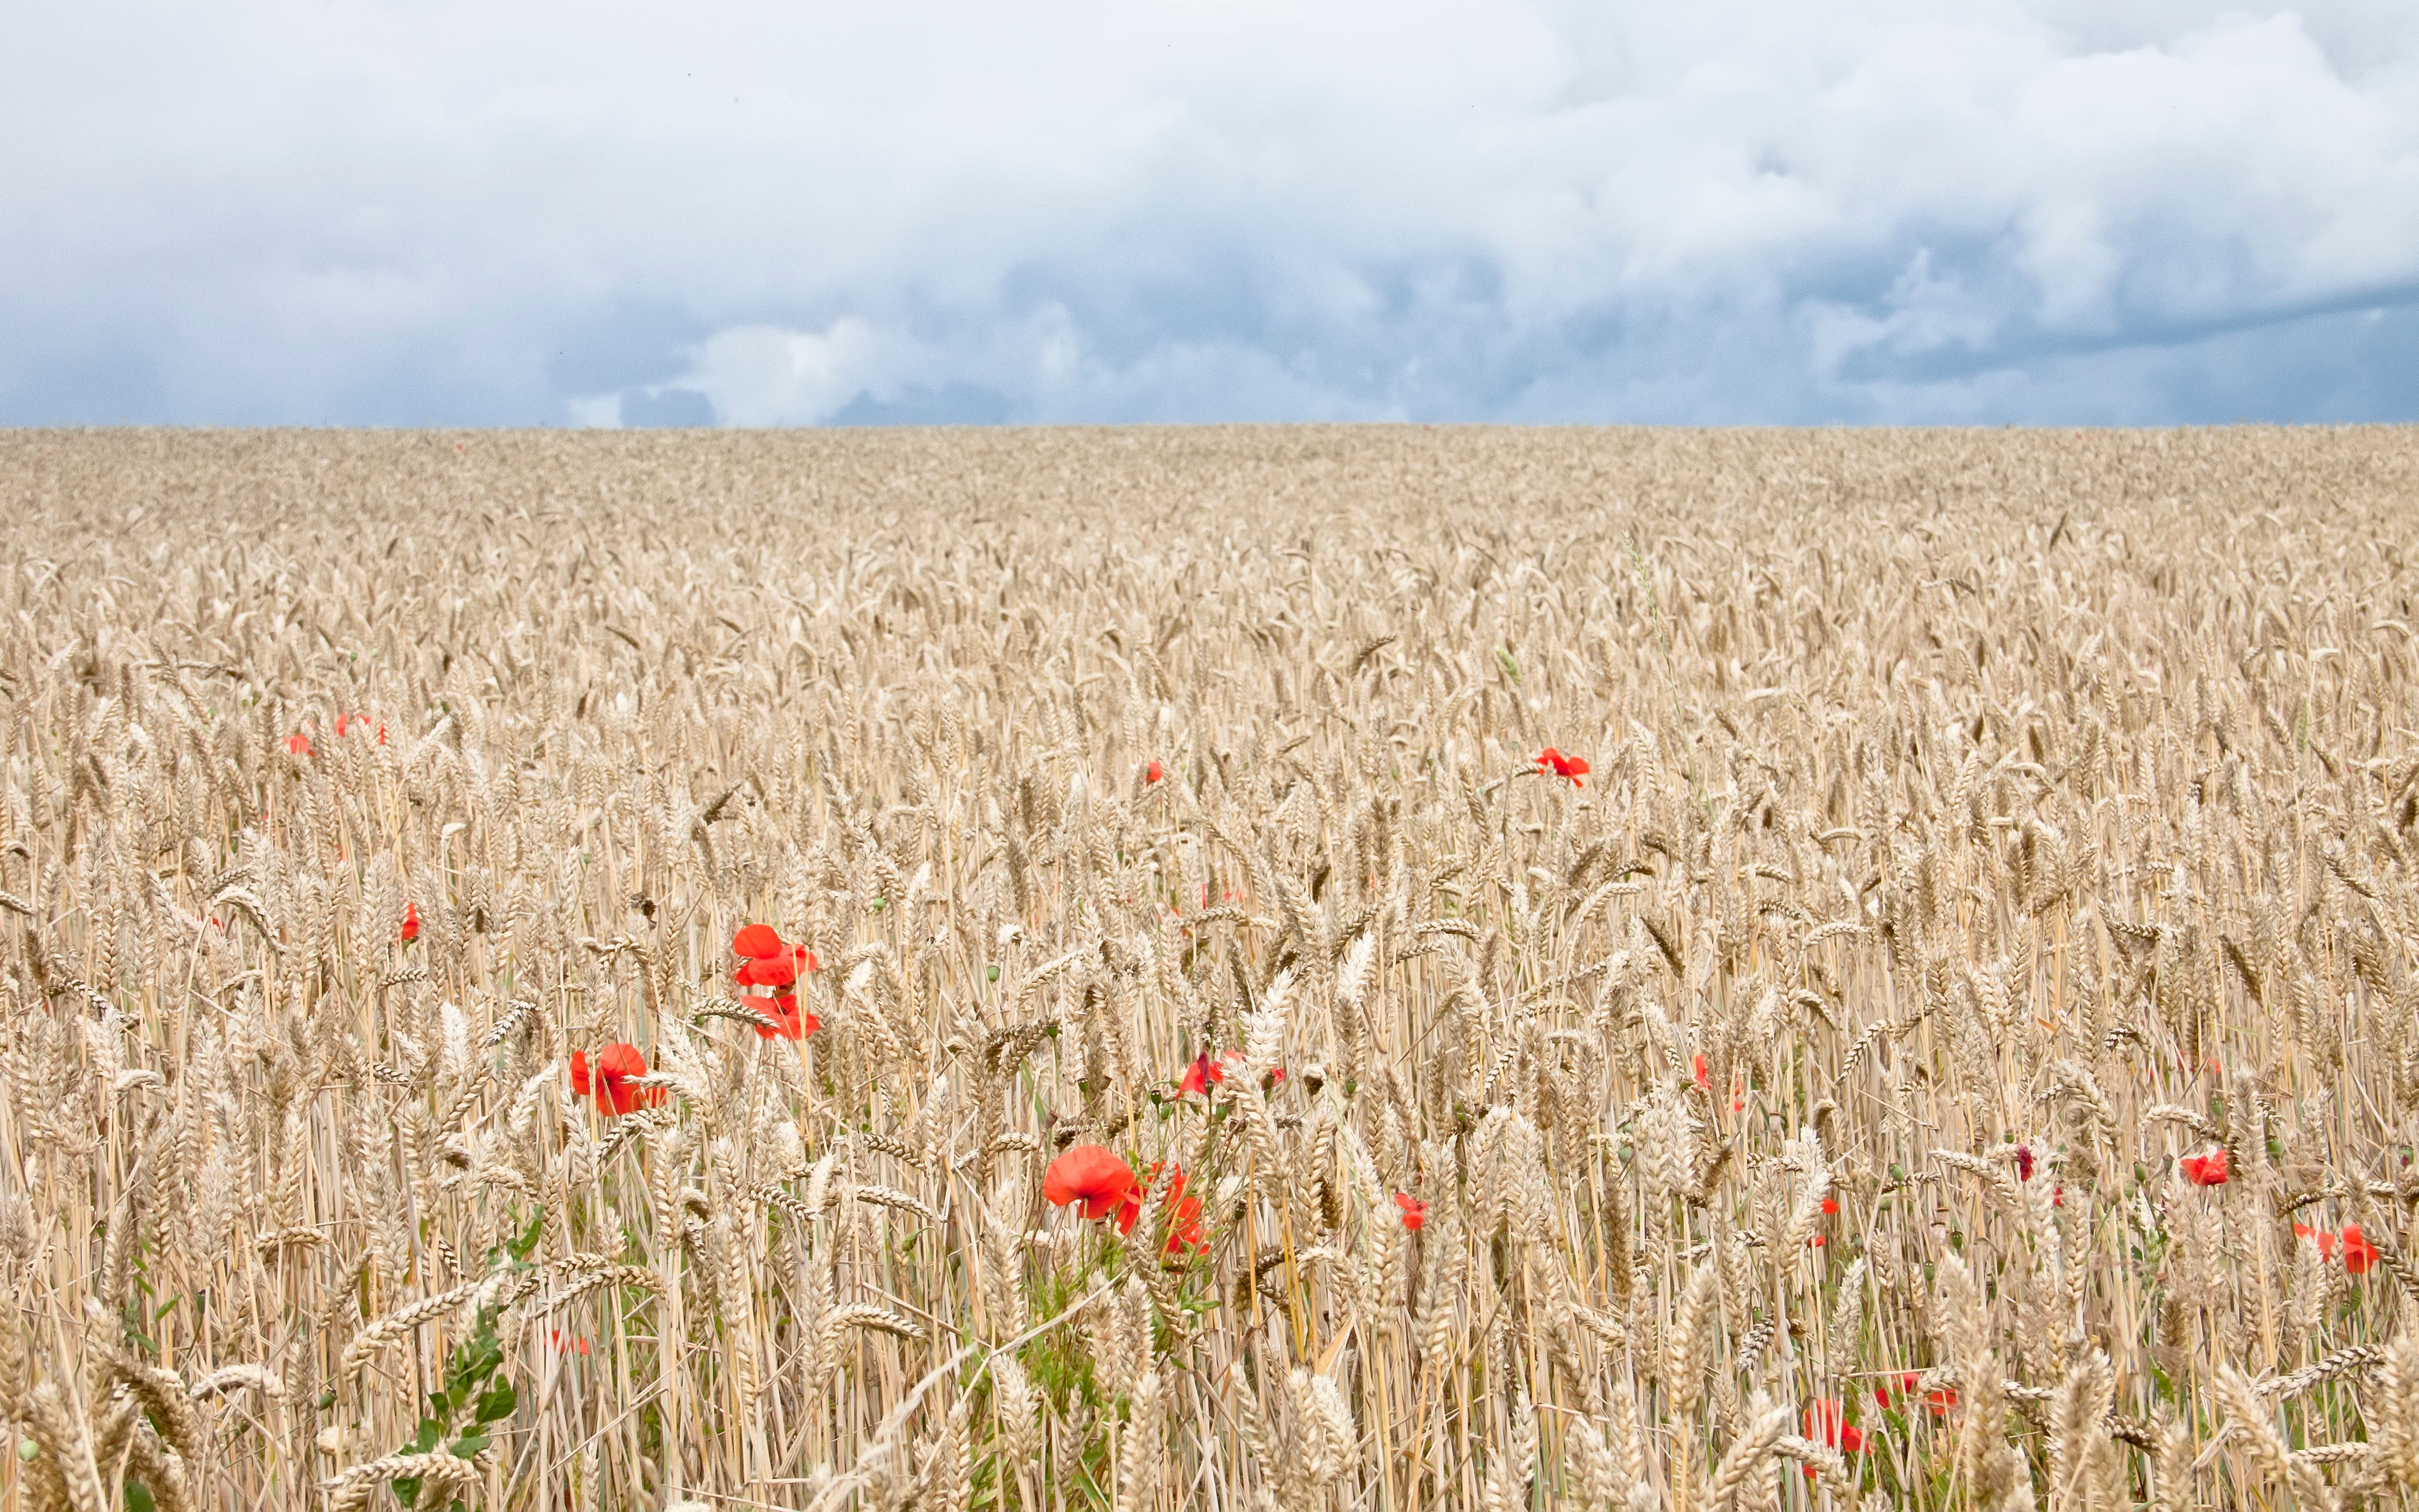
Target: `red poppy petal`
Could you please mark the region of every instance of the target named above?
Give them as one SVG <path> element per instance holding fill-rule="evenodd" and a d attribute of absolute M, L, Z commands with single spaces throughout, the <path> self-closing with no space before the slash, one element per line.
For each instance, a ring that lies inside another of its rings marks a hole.
<path fill-rule="evenodd" d="M 1107 1214 L 1123 1201 L 1136 1180 L 1131 1167 L 1108 1150 L 1096 1145 L 1076 1146 L 1058 1156 L 1045 1171 L 1044 1193 L 1046 1200 L 1061 1207 L 1081 1200 L 1085 1218 L 1097 1219 Z"/>
<path fill-rule="evenodd" d="M 752 980 L 759 985 L 785 987 L 794 983 L 797 974 L 797 962 L 787 954 L 778 954 L 752 962 Z"/>
<path fill-rule="evenodd" d="M 780 955 L 786 947 L 775 927 L 764 924 L 749 924 L 737 931 L 732 940 L 732 950 L 737 955 L 752 959 Z"/>

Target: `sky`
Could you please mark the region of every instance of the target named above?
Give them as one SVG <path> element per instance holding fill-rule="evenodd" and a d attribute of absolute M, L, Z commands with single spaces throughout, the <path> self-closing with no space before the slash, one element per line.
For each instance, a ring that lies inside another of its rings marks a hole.
<path fill-rule="evenodd" d="M 2419 420 L 2419 27 L 2409 0 L 2226 7 L 2151 0 L 1692 0 L 1680 4 L 806 4 L 244 0 L 178 5 L 16 7 L 0 74 L 0 424 L 726 425 L 1281 421 L 2136 424 Z"/>

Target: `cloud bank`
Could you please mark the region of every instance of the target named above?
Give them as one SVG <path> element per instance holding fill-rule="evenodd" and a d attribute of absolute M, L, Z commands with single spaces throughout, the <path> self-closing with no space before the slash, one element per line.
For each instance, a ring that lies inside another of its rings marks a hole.
<path fill-rule="evenodd" d="M 1488 421 L 2137 423 L 2419 419 L 2419 36 L 2401 0 L 2331 0 L 2296 8 L 2141 3 L 1602 6 L 702 6 L 234 1 L 210 8 L 54 7 L 22 19 L 0 68 L 0 127 L 18 147 L 0 187 L 0 424 L 826 424 L 1385 419 Z"/>

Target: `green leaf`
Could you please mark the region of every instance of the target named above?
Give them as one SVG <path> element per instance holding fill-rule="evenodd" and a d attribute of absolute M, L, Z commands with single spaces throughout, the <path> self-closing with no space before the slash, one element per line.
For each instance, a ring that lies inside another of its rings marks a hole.
<path fill-rule="evenodd" d="M 545 1211 L 541 1209 L 520 1233 L 507 1245 L 516 1261 L 526 1262 L 539 1242 L 545 1226 Z"/>
<path fill-rule="evenodd" d="M 472 1458 L 488 1445 L 491 1441 L 488 1435 L 479 1432 L 470 1432 L 463 1435 L 453 1444 L 450 1451 L 455 1458 L 467 1459 Z"/>
<path fill-rule="evenodd" d="M 129 1478 L 124 1484 L 124 1500 L 129 1512 L 154 1512 L 155 1504 L 151 1494 L 142 1482 Z"/>
<path fill-rule="evenodd" d="M 475 1387 L 492 1374 L 501 1362 L 501 1345 L 494 1333 L 492 1319 L 483 1319 L 479 1332 L 457 1347 L 447 1372 L 447 1384 L 456 1406 L 467 1402 L 473 1394 Z"/>
<path fill-rule="evenodd" d="M 516 1395 L 510 1381 L 500 1381 L 477 1398 L 474 1421 L 482 1425 L 501 1420 L 511 1415 L 516 1405 Z"/>
<path fill-rule="evenodd" d="M 444 1424 L 437 1419 L 424 1419 L 420 1422 L 414 1438 L 406 1447 L 404 1452 L 413 1454 L 425 1454 L 433 1451 L 441 1440 L 444 1430 Z"/>

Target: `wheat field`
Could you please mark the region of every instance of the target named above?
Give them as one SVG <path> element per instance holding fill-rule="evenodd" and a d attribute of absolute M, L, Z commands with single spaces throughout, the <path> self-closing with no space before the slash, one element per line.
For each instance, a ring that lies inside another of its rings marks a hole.
<path fill-rule="evenodd" d="M 2399 429 L 1909 433 L 1255 428 L 778 434 L 21 432 L 0 435 L 0 1379 L 5 1508 L 1108 1508 L 1152 1512 L 2312 1507 L 2419 1503 L 2419 433 Z"/>

